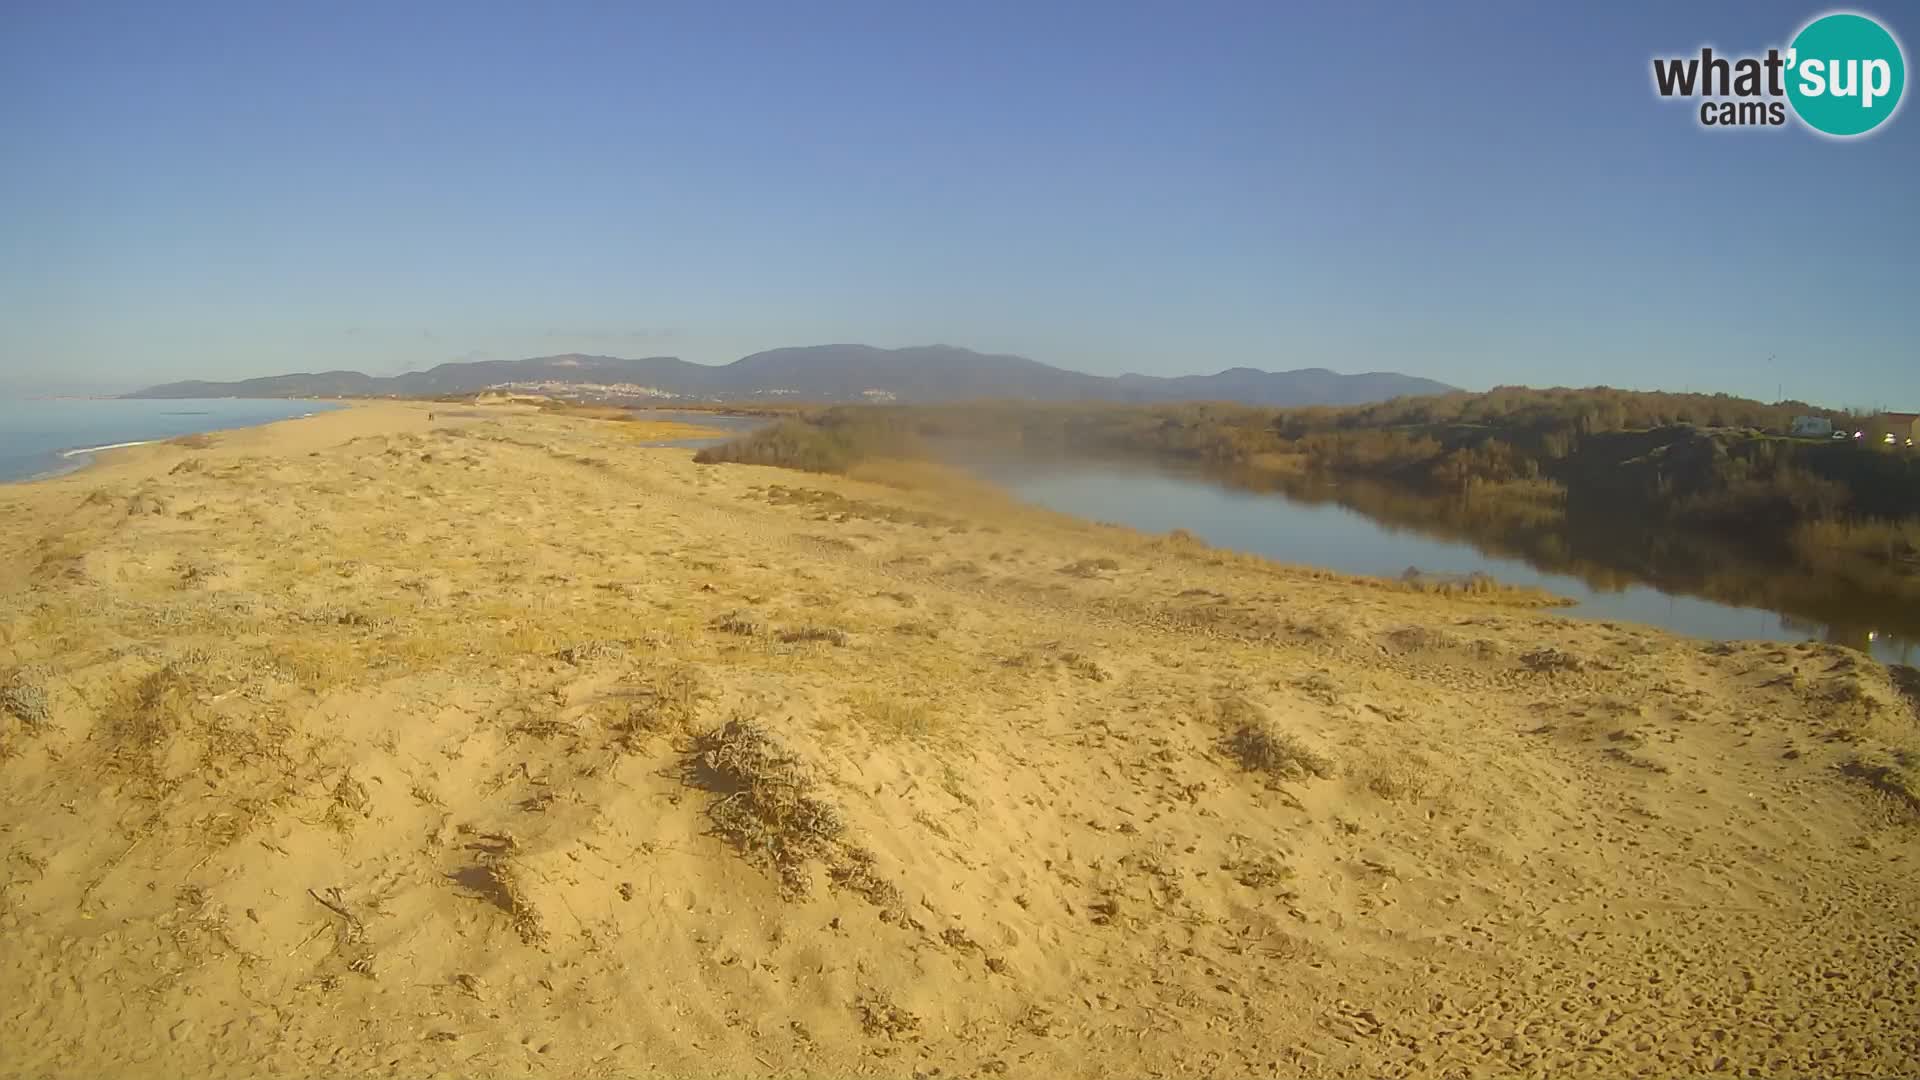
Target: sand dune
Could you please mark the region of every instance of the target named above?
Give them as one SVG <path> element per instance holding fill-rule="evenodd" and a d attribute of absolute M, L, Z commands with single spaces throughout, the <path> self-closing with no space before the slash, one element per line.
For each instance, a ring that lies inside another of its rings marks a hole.
<path fill-rule="evenodd" d="M 916 487 L 691 461 L 689 451 L 639 445 L 683 433 L 526 410 L 378 404 L 240 432 L 116 451 L 82 474 L 0 490 L 0 1073 L 24 1076 L 1676 1076 L 1910 1076 L 1920 1071 L 1920 815 L 1914 678 L 1833 646 L 1704 642 L 1290 568 L 1009 505 L 987 491 L 915 475 Z"/>

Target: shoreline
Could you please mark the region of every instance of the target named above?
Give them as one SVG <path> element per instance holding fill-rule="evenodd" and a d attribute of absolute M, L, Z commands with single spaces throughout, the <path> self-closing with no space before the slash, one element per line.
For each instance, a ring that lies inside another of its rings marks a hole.
<path fill-rule="evenodd" d="M 349 401 L 329 399 L 207 399 L 212 400 L 283 400 L 325 404 L 331 407 L 296 415 L 208 428 L 178 434 L 131 440 L 100 445 L 65 448 L 44 452 L 50 457 L 69 464 L 22 476 L 0 479 L 0 486 L 33 484 L 81 473 L 116 460 L 119 452 L 168 443 L 181 439 L 255 429 L 305 419 L 352 406 Z M 112 401 L 120 398 L 72 398 L 59 400 Z"/>
<path fill-rule="evenodd" d="M 164 440 L 156 439 L 146 439 L 59 451 L 59 456 L 63 458 L 70 458 L 85 454 L 97 454 L 106 451 L 144 445 L 149 445 Z"/>

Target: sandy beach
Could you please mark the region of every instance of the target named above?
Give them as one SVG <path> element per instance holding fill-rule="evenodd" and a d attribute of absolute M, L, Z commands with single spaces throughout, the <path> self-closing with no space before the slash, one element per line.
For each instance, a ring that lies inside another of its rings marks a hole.
<path fill-rule="evenodd" d="M 1079 1077 L 1910 1076 L 1920 1073 L 1920 742 L 1915 677 L 1835 646 L 1708 642 L 1272 563 L 1023 507 L 931 469 L 892 468 L 850 478 L 693 461 L 690 450 L 645 446 L 692 430 L 488 406 L 391 403 L 113 451 L 82 472 L 0 491 L 0 1076 L 692 1076 Z"/>

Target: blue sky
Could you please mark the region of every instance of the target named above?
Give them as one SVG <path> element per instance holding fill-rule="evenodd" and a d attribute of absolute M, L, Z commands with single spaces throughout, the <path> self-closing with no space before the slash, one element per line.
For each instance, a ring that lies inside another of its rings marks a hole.
<path fill-rule="evenodd" d="M 1702 131 L 1690 105 L 1653 97 L 1650 57 L 1781 45 L 1822 6 L 1763 4 L 996 4 L 70 4 L 14 1 L 0 23 L 0 388 L 113 391 L 181 377 L 228 378 L 342 366 L 386 374 L 446 361 L 578 351 L 723 362 L 764 347 L 837 341 L 963 344 L 1102 373 L 1189 373 L 1236 366 L 1403 370 L 1469 387 L 1605 383 L 1920 409 L 1920 116 L 1910 106 L 1874 137 L 1841 144 L 1799 130 Z M 1920 13 L 1891 5 L 1878 12 L 1914 53 Z"/>

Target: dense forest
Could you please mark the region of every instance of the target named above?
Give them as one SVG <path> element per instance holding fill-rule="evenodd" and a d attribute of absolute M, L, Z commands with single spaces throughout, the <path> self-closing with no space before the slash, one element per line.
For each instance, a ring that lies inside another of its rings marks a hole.
<path fill-rule="evenodd" d="M 1857 588 L 1920 595 L 1920 458 L 1911 447 L 1883 444 L 1884 421 L 1791 402 L 1769 404 L 1727 396 L 1574 389 L 1499 388 L 1354 407 L 1275 409 L 1211 403 L 1147 407 L 989 403 L 965 406 L 848 406 L 801 412 L 740 440 L 702 452 L 705 461 L 744 461 L 837 472 L 864 458 L 937 456 L 959 447 L 1009 454 L 1140 455 L 1192 463 L 1238 483 L 1306 492 L 1332 477 L 1367 479 L 1371 490 L 1430 498 L 1458 531 L 1507 532 L 1517 519 L 1534 524 L 1627 519 L 1644 531 L 1712 536 L 1769 565 L 1798 567 Z M 1863 439 L 1803 439 L 1786 436 L 1794 417 L 1822 416 Z"/>

